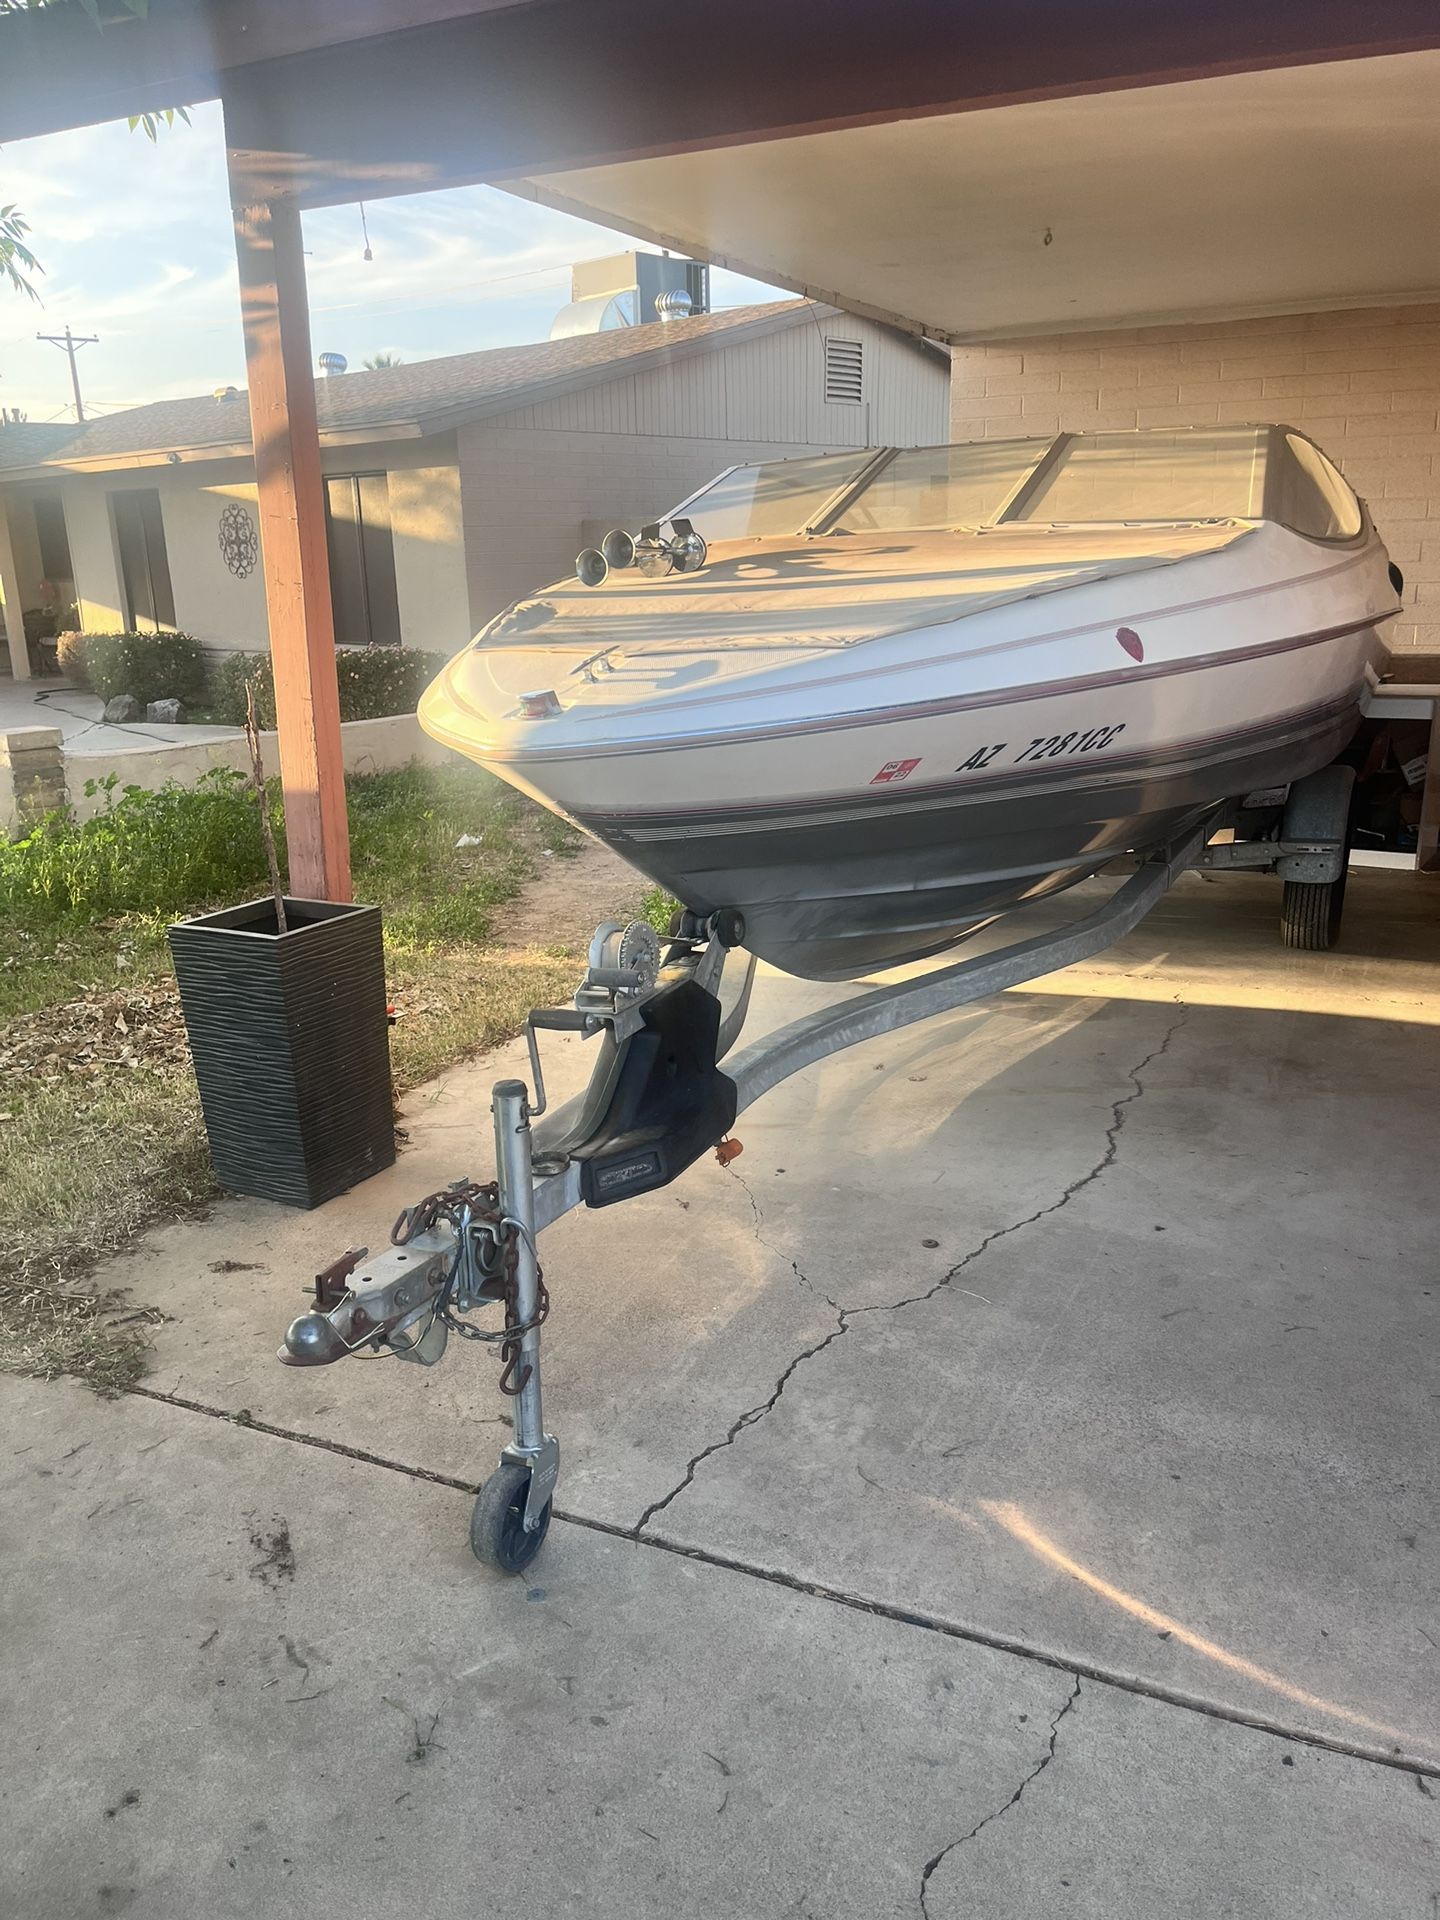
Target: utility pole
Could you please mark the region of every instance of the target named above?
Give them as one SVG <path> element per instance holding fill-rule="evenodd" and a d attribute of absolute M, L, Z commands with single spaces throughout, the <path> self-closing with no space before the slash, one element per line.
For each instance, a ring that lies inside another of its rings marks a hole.
<path fill-rule="evenodd" d="M 57 346 L 66 352 L 69 362 L 77 421 L 84 424 L 85 418 L 76 362 L 76 351 L 85 344 L 98 344 L 98 336 L 74 336 L 67 322 L 64 335 L 49 335 L 37 332 L 36 340 Z"/>

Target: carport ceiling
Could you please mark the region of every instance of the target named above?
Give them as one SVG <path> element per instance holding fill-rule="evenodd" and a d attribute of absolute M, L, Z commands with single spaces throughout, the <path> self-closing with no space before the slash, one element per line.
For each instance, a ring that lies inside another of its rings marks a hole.
<path fill-rule="evenodd" d="M 515 191 L 711 261 L 946 339 L 1389 301 L 1436 294 L 1440 281 L 1440 52 L 1417 52 L 1263 71 L 869 125 L 555 173 L 507 184 Z"/>

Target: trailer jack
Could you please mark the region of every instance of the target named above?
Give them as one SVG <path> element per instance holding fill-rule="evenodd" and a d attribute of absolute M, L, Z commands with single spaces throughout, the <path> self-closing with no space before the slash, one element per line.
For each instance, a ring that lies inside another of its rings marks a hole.
<path fill-rule="evenodd" d="M 726 1138 L 739 1112 L 790 1075 L 849 1047 L 1086 959 L 1128 933 L 1200 854 L 1219 817 L 1212 812 L 1197 820 L 1182 838 L 1144 862 L 1096 909 L 1057 931 L 860 992 L 782 1027 L 727 1061 L 747 1014 L 756 962 L 746 954 L 729 1010 L 721 1005 L 722 974 L 745 934 L 739 915 L 683 916 L 666 953 L 644 923 L 601 925 L 572 1007 L 533 1011 L 526 1023 L 532 1081 L 501 1079 L 492 1090 L 496 1177 L 485 1183 L 463 1178 L 402 1212 L 383 1252 L 349 1251 L 316 1278 L 313 1306 L 290 1325 L 278 1358 L 290 1365 L 326 1365 L 352 1356 L 385 1354 L 428 1367 L 444 1358 L 451 1333 L 500 1348 L 500 1390 L 514 1402 L 513 1436 L 476 1498 L 470 1541 L 478 1560 L 511 1574 L 528 1567 L 546 1537 L 559 1470 L 559 1445 L 542 1420 L 541 1329 L 550 1306 L 537 1252 L 538 1235 L 580 1203 L 597 1209 L 665 1185 Z M 597 1042 L 599 1051 L 585 1092 L 548 1114 L 538 1034 L 548 1030 L 571 1030 Z"/>

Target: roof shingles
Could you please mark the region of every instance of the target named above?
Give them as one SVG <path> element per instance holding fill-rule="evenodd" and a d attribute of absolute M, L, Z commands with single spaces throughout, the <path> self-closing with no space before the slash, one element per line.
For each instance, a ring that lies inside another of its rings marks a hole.
<path fill-rule="evenodd" d="M 481 415 L 522 405 L 550 390 L 623 376 L 628 366 L 648 365 L 720 343 L 763 323 L 784 325 L 809 313 L 811 302 L 791 300 L 636 327 L 439 358 L 391 368 L 321 378 L 315 383 L 321 436 L 401 425 L 438 428 L 471 411 Z M 97 463 L 155 452 L 243 446 L 251 440 L 247 395 L 237 390 L 233 398 L 197 397 L 162 401 L 92 420 L 78 429 L 0 428 L 0 469 L 46 464 Z M 59 440 L 14 447 L 27 458 L 6 457 L 7 438 L 26 434 L 57 433 Z"/>
<path fill-rule="evenodd" d="M 45 460 L 74 436 L 75 427 L 65 425 L 4 420 L 0 422 L 0 471 L 30 466 Z"/>

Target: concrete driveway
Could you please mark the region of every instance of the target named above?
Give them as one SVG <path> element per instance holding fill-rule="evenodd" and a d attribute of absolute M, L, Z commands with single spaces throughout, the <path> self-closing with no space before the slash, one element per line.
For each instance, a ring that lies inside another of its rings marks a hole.
<path fill-rule="evenodd" d="M 459 1070 L 409 1103 L 410 1147 L 393 1172 L 310 1216 L 237 1200 L 157 1235 L 107 1277 L 165 1312 L 146 1389 L 109 1405 L 66 1385 L 2 1382 L 5 1630 L 2 1911 L 41 1917 L 461 1914 L 909 1916 L 1396 1916 L 1440 1913 L 1440 1619 L 1437 1614 L 1434 1118 L 1440 1075 L 1436 893 L 1413 876 L 1356 874 L 1343 952 L 1322 958 L 1279 949 L 1273 881 L 1193 878 L 1104 959 L 826 1063 L 769 1095 L 736 1128 L 747 1150 L 728 1172 L 707 1160 L 664 1193 L 562 1222 L 541 1244 L 555 1306 L 546 1333 L 547 1420 L 562 1439 L 562 1514 L 527 1581 L 487 1575 L 467 1555 L 468 1495 L 505 1436 L 488 1353 L 463 1347 L 432 1372 L 385 1362 L 285 1371 L 272 1354 L 307 1277 L 345 1246 L 381 1240 L 399 1206 L 464 1171 L 488 1171 L 486 1088 L 517 1052 Z M 753 1032 L 839 992 L 769 975 Z"/>

